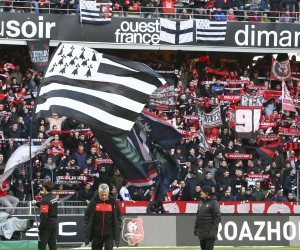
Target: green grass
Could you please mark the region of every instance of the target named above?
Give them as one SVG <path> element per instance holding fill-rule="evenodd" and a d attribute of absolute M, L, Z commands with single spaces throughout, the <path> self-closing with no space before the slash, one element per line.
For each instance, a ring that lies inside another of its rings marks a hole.
<path fill-rule="evenodd" d="M 263 250 L 269 249 L 270 250 L 300 250 L 300 246 L 298 247 L 259 247 L 255 246 L 257 247 L 215 247 L 214 250 L 240 250 L 238 249 L 245 250 L 254 250 L 254 248 L 257 248 Z M 181 248 L 138 248 L 139 247 L 125 248 L 121 247 L 120 250 L 131 250 L 135 249 L 142 250 L 183 250 L 200 249 L 199 247 Z M 73 249 L 80 250 L 89 250 L 92 248 L 58 248 L 58 250 L 75 250 Z M 28 250 L 36 250 L 36 248 L 25 248 Z M 2 250 L 13 250 L 10 248 L 11 249 L 6 249 L 0 248 Z M 118 248 L 114 248 L 115 250 Z"/>

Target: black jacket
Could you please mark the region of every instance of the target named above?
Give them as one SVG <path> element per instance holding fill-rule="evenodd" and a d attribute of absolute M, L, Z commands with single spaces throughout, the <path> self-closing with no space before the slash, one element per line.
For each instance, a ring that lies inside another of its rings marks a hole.
<path fill-rule="evenodd" d="M 58 211 L 58 200 L 54 194 L 51 193 L 47 193 L 41 202 L 37 202 L 36 204 L 40 209 L 40 221 L 39 230 L 48 229 L 52 229 L 56 228 L 56 224 Z"/>
<path fill-rule="evenodd" d="M 211 196 L 213 197 L 209 198 L 205 201 L 201 200 L 198 206 L 198 207 L 195 224 L 194 229 L 194 233 L 198 235 L 199 240 L 208 239 L 216 239 L 218 231 L 218 226 L 221 221 L 221 216 L 219 203 L 217 201 L 215 196 Z"/>
<path fill-rule="evenodd" d="M 97 194 L 91 201 L 88 206 L 85 213 L 84 222 L 84 239 L 86 244 L 92 241 L 93 233 L 98 233 L 94 231 L 101 231 L 100 236 L 101 238 L 101 232 L 103 238 L 108 237 L 112 234 L 114 239 L 117 246 L 119 246 L 120 241 L 121 223 L 122 223 L 121 216 L 121 212 L 117 201 L 110 195 L 109 198 L 105 203 L 101 201 Z M 97 204 L 112 204 L 112 213 L 107 212 L 98 213 L 100 212 L 95 212 Z M 104 230 L 102 230 L 102 223 L 100 223 L 100 218 L 104 225 Z M 104 214 L 104 223 L 102 220 Z"/>

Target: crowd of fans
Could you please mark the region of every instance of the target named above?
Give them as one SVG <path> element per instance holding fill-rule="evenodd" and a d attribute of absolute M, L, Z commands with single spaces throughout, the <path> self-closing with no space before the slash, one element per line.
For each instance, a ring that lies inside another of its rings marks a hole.
<path fill-rule="evenodd" d="M 276 22 L 293 23 L 298 15 L 297 11 L 299 2 L 295 0 L 288 0 L 284 1 L 280 0 L 212 0 L 177 0 L 112 0 L 113 12 L 120 15 L 127 17 L 129 12 L 135 12 L 140 13 L 140 17 L 145 18 L 155 18 L 164 17 L 168 18 L 189 19 L 193 18 L 198 19 L 207 19 L 219 21 L 240 21 L 263 22 Z M 0 2 L 0 12 L 13 10 L 17 12 L 22 12 L 29 13 L 33 7 L 36 14 L 42 13 L 61 14 L 69 14 L 76 13 L 78 16 L 80 12 L 80 0 L 52 0 L 12 1 L 8 0 Z"/>
<path fill-rule="evenodd" d="M 240 102 L 223 101 L 221 96 L 231 96 L 243 93 L 257 94 L 265 90 L 281 90 L 281 83 L 269 79 L 272 57 L 267 55 L 253 63 L 252 57 L 216 58 L 213 63 L 207 55 L 200 56 L 194 53 L 178 52 L 167 57 L 160 52 L 153 53 L 145 59 L 143 54 L 134 55 L 138 61 L 148 60 L 149 67 L 171 69 L 178 68 L 178 74 L 170 73 L 164 75 L 171 85 L 175 86 L 177 101 L 176 110 L 150 110 L 173 125 L 181 131 L 184 137 L 170 152 L 180 163 L 180 172 L 177 180 L 173 182 L 164 200 L 199 200 L 202 186 L 211 186 L 218 200 L 227 201 L 294 201 L 298 199 L 296 173 L 299 167 L 298 149 L 286 147 L 290 142 L 298 145 L 299 134 L 291 136 L 280 133 L 280 127 L 298 129 L 298 97 L 299 85 L 296 79 L 286 82 L 291 95 L 295 101 L 297 112 L 286 112 L 282 110 L 280 98 L 271 97 L 265 101 L 262 116 L 274 115 L 275 119 L 269 127 L 260 127 L 259 132 L 260 137 L 269 133 L 276 136 L 279 143 L 270 162 L 265 162 L 257 152 L 253 149 L 272 142 L 255 139 L 246 140 L 242 138 L 236 138 L 234 128 L 230 124 L 228 117 L 231 108 Z M 2 50 L 0 54 L 0 77 L 1 83 L 0 94 L 0 174 L 3 173 L 6 163 L 17 147 L 25 143 L 29 144 L 30 126 L 33 126 L 32 141 L 33 145 L 40 145 L 50 136 L 54 137 L 49 149 L 34 159 L 32 173 L 29 162 L 18 166 L 8 180 L 2 186 L 0 193 L 0 203 L 5 206 L 11 206 L 16 202 L 3 201 L 3 197 L 15 197 L 21 202 L 29 202 L 32 198 L 32 190 L 37 201 L 43 197 L 42 186 L 45 180 L 55 181 L 55 192 L 62 203 L 74 200 L 88 203 L 100 183 L 107 183 L 111 188 L 111 194 L 121 201 L 149 201 L 153 199 L 154 187 L 138 188 L 128 185 L 119 171 L 87 126 L 67 117 L 59 117 L 57 113 L 50 117 L 41 118 L 37 121 L 31 121 L 37 88 L 42 78 L 42 74 L 32 71 L 28 53 L 24 50 L 7 54 Z M 206 152 L 199 150 L 199 122 L 193 118 L 198 114 L 198 107 L 208 113 L 220 104 L 222 112 L 222 126 L 205 129 L 205 136 L 212 149 Z M 241 160 L 228 159 L 226 153 L 252 154 L 251 159 Z M 231 84 L 228 91 L 220 82 L 242 79 L 245 84 L 238 88 Z M 291 57 L 291 69 L 297 73 L 299 63 Z M 30 183 L 33 182 L 33 191 Z"/>

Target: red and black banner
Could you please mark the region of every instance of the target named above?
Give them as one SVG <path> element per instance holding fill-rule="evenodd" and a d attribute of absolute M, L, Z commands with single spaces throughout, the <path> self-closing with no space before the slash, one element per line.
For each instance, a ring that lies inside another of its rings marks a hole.
<path fill-rule="evenodd" d="M 45 70 L 48 64 L 49 56 L 49 45 L 50 39 L 41 39 L 37 40 L 27 40 L 27 45 L 29 52 L 32 64 L 33 69 L 40 72 Z"/>

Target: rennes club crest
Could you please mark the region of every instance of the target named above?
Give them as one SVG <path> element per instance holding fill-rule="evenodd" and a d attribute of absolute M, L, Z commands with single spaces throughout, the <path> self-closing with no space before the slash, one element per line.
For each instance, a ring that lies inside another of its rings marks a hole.
<path fill-rule="evenodd" d="M 99 7 L 99 13 L 100 17 L 103 17 L 101 18 L 105 19 L 109 18 L 110 14 L 110 4 L 101 4 Z"/>
<path fill-rule="evenodd" d="M 126 218 L 123 220 L 122 235 L 123 240 L 127 242 L 128 244 L 128 246 L 132 247 L 139 242 L 140 242 L 143 240 L 144 236 L 144 232 L 141 218 Z"/>
<path fill-rule="evenodd" d="M 279 80 L 289 80 L 291 76 L 291 73 L 290 64 L 289 60 L 282 61 L 278 61 L 274 60 L 272 63 L 272 72 L 275 78 L 277 78 Z"/>

